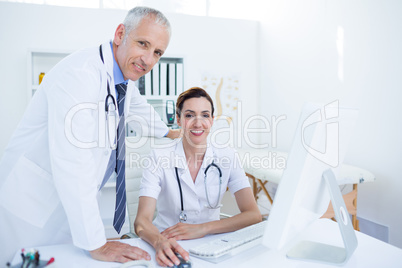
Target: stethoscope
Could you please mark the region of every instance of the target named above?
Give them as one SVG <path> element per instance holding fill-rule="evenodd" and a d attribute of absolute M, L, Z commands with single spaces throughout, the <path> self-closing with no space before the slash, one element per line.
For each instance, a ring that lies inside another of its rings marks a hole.
<path fill-rule="evenodd" d="M 222 175 L 221 169 L 220 169 L 218 165 L 216 165 L 213 160 L 212 163 L 207 166 L 204 172 L 204 182 L 206 198 L 208 203 L 209 204 L 204 206 L 210 209 L 217 209 L 223 206 L 219 203 L 221 195 Z M 207 186 L 207 173 L 210 167 L 214 167 L 218 170 L 219 174 L 219 192 L 217 200 L 215 206 L 212 206 L 210 202 Z M 187 216 L 184 210 L 183 198 L 182 189 L 178 173 L 178 170 L 176 166 L 175 168 L 176 177 L 178 184 L 180 193 L 181 207 L 181 211 L 179 215 L 179 221 L 182 222 L 186 222 L 187 220 Z"/>
<path fill-rule="evenodd" d="M 105 100 L 105 109 L 107 126 L 109 141 L 110 146 L 112 150 L 116 149 L 117 145 L 117 138 L 116 140 L 117 132 L 118 117 L 117 114 L 117 105 L 116 101 L 114 97 L 111 93 L 110 90 L 109 81 L 107 78 L 107 91 L 108 93 Z M 104 65 L 103 53 L 102 50 L 102 45 L 100 45 L 99 48 L 100 57 Z"/>

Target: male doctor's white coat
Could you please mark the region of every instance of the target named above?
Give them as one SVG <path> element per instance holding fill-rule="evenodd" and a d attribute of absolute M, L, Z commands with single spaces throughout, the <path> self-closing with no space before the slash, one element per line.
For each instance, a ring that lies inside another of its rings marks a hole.
<path fill-rule="evenodd" d="M 107 80 L 109 80 L 111 94 L 117 99 L 115 95 L 113 72 L 113 58 L 110 42 L 102 45 L 104 63 L 100 60 L 99 47 L 79 51 L 65 58 L 48 73 L 30 103 L 5 152 L 0 164 L 0 266 L 4 265 L 22 247 L 72 242 L 78 247 L 88 250 L 93 250 L 102 246 L 106 241 L 104 228 L 100 215 L 97 200 L 97 196 L 112 150 L 105 131 L 106 123 L 104 102 L 107 94 Z M 134 83 L 129 81 L 125 102 L 125 111 L 126 119 L 133 115 L 141 119 L 141 127 L 157 137 L 163 137 L 169 130 L 152 108 L 140 94 Z"/>

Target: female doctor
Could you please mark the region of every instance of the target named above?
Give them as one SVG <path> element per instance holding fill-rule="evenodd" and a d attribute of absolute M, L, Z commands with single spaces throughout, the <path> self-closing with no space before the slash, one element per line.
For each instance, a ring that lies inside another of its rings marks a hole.
<path fill-rule="evenodd" d="M 213 121 L 214 108 L 212 100 L 205 90 L 195 87 L 182 93 L 178 98 L 176 106 L 177 121 L 182 130 L 183 137 L 181 141 L 168 148 L 153 150 L 150 157 L 150 167 L 144 170 L 140 193 L 138 212 L 134 225 L 137 234 L 156 249 L 156 261 L 163 266 L 173 266 L 173 261 L 176 265 L 180 262 L 174 253 L 177 252 L 187 261 L 190 255 L 175 241 L 179 240 L 199 238 L 206 235 L 233 231 L 261 221 L 261 215 L 253 196 L 249 183 L 244 171 L 235 155 L 235 151 L 231 148 L 219 149 L 207 141 Z M 220 220 L 220 203 L 227 186 L 234 195 L 241 213 L 232 217 Z M 153 222 L 155 207 L 158 213 Z"/>

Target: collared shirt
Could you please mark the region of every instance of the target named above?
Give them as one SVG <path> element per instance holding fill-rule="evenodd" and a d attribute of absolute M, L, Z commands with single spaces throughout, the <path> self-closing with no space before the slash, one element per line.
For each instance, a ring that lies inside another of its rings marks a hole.
<path fill-rule="evenodd" d="M 158 212 L 153 224 L 161 231 L 178 223 L 181 210 L 181 203 L 180 192 L 175 171 L 175 167 L 177 167 L 182 189 L 184 211 L 187 216 L 187 223 L 194 224 L 203 223 L 215 220 L 219 220 L 220 214 L 220 208 L 214 209 L 208 208 L 209 204 L 213 207 L 220 204 L 227 187 L 232 194 L 242 189 L 250 186 L 249 180 L 246 176 L 235 151 L 231 148 L 218 149 L 211 146 L 208 147 L 204 156 L 203 162 L 194 183 L 188 169 L 182 143 L 181 141 L 168 148 L 153 150 L 150 156 L 149 167 L 144 168 L 143 177 L 141 183 L 139 196 L 146 196 L 151 197 L 157 200 L 156 208 Z M 218 169 L 212 166 L 208 170 L 206 180 L 204 174 L 205 170 L 212 161 L 222 170 L 222 183 L 220 187 L 219 183 L 219 173 Z"/>
<path fill-rule="evenodd" d="M 126 80 L 124 80 L 124 77 L 122 72 L 120 68 L 115 59 L 113 49 L 113 44 L 111 40 L 110 45 L 112 50 L 113 60 L 113 73 L 114 81 L 115 85 L 125 82 L 128 83 L 128 79 Z"/>
<path fill-rule="evenodd" d="M 114 54 L 113 47 L 113 43 L 114 42 L 110 41 L 111 51 L 112 49 L 113 61 L 113 74 L 114 82 L 115 86 L 124 82 L 127 86 L 128 80 L 124 80 L 124 77 L 122 72 L 120 68 L 115 59 Z M 119 94 L 117 90 L 115 90 L 116 95 L 116 99 L 118 99 Z"/>

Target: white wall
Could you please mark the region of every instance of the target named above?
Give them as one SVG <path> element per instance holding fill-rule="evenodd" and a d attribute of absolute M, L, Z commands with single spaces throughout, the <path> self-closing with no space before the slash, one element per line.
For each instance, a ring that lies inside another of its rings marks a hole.
<path fill-rule="evenodd" d="M 28 103 L 27 72 L 27 63 L 28 49 L 57 49 L 69 51 L 74 51 L 83 47 L 94 46 L 107 40 L 113 36 L 115 28 L 124 17 L 124 12 L 115 10 L 104 10 L 69 8 L 0 2 L 0 29 L 2 41 L 0 48 L 0 78 L 2 82 L 0 88 L 1 95 L 0 102 L 0 124 L 2 130 L 0 136 L 0 156 L 1 156 Z"/>
<path fill-rule="evenodd" d="M 28 101 L 27 96 L 27 51 L 32 48 L 39 49 L 57 49 L 71 51 L 86 47 L 96 46 L 105 41 L 113 38 L 114 32 L 117 26 L 125 17 L 127 11 L 121 10 L 108 10 L 73 8 L 0 2 L 0 30 L 2 41 L 0 48 L 0 81 L 2 81 L 0 88 L 0 123 L 1 127 L 0 138 L 0 158 L 7 144 L 23 113 Z M 172 25 L 173 33 L 171 41 L 165 56 L 183 56 L 185 60 L 185 88 L 202 85 L 201 81 L 203 74 L 238 75 L 240 79 L 240 98 L 244 106 L 249 107 L 242 113 L 245 118 L 258 112 L 257 98 L 259 81 L 258 72 L 258 47 L 259 25 L 256 21 L 237 20 L 201 17 L 175 14 L 166 14 Z M 247 55 L 238 56 L 246 51 Z"/>
<path fill-rule="evenodd" d="M 261 113 L 268 117 L 272 115 L 286 115 L 288 119 L 280 123 L 278 129 L 278 149 L 289 151 L 300 110 L 304 102 L 310 101 L 327 103 L 339 99 L 341 105 L 358 107 L 360 111 L 360 117 L 345 162 L 367 169 L 376 175 L 377 179 L 374 183 L 367 183 L 359 185 L 358 206 L 358 216 L 389 227 L 389 243 L 402 248 L 402 219 L 399 215 L 402 211 L 402 166 L 399 162 L 402 158 L 402 125 L 399 116 L 402 112 L 401 100 L 402 96 L 402 30 L 402 1 L 386 1 L 366 0 L 362 1 L 332 0 L 323 1 L 269 0 L 261 29 Z M 342 27 L 344 32 L 343 57 L 339 46 L 342 38 L 338 34 L 338 27 Z M 338 69 L 343 66 L 343 78 Z"/>

